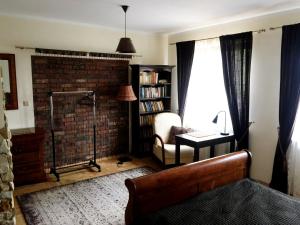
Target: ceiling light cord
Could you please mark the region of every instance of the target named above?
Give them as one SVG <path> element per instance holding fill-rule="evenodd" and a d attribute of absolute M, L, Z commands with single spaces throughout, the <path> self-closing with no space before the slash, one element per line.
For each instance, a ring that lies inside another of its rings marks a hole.
<path fill-rule="evenodd" d="M 127 5 L 121 5 L 122 8 L 125 14 L 125 39 L 127 36 L 126 37 L 127 32 L 126 28 L 127 26 L 127 13 L 126 13 L 128 8 L 130 7 Z"/>
<path fill-rule="evenodd" d="M 126 29 L 127 25 L 127 21 L 126 10 L 125 13 L 125 39 L 126 37 L 126 32 L 127 34 Z"/>

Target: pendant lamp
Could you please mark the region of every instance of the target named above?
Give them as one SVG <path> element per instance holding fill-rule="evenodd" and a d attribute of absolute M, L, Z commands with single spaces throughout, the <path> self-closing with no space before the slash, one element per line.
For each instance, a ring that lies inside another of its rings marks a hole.
<path fill-rule="evenodd" d="M 126 13 L 129 6 L 125 5 L 121 5 L 122 8 L 125 14 L 125 37 L 122 37 L 119 42 L 116 52 L 123 53 L 136 53 L 136 51 L 130 38 L 126 37 Z"/>

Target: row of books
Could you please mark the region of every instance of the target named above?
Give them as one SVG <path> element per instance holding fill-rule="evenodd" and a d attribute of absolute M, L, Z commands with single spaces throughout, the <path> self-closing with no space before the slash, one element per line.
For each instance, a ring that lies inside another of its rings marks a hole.
<path fill-rule="evenodd" d="M 141 112 L 151 112 L 162 111 L 164 110 L 164 106 L 162 101 L 148 101 L 146 102 L 140 102 L 140 107 L 139 105 L 140 111 Z"/>
<path fill-rule="evenodd" d="M 154 123 L 154 119 L 155 115 L 143 115 L 145 116 L 140 116 L 140 126 L 151 125 Z"/>
<path fill-rule="evenodd" d="M 164 86 L 160 87 L 141 87 L 140 90 L 140 97 L 143 98 L 151 98 L 166 97 L 168 92 L 168 88 L 167 86 Z"/>
<path fill-rule="evenodd" d="M 140 73 L 140 84 L 157 84 L 158 82 L 158 73 L 151 71 L 153 72 L 148 72 L 144 71 Z"/>
<path fill-rule="evenodd" d="M 144 127 L 140 132 L 142 137 L 145 138 L 149 138 L 153 136 L 153 131 L 152 127 Z"/>

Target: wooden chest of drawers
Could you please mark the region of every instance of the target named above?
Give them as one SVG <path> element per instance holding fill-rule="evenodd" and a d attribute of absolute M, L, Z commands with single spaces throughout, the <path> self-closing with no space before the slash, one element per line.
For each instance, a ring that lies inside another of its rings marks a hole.
<path fill-rule="evenodd" d="M 42 182 L 46 180 L 46 175 L 44 169 L 44 148 L 43 143 L 45 134 L 43 129 L 39 128 L 28 128 L 22 129 L 12 130 L 12 143 L 13 145 L 11 151 L 12 151 L 13 161 L 14 182 L 16 186 L 33 183 Z"/>

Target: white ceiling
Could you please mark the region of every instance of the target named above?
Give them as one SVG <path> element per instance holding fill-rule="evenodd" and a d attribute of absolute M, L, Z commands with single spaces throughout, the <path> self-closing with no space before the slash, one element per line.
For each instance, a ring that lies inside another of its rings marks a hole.
<path fill-rule="evenodd" d="M 147 32 L 164 33 L 176 32 L 192 28 L 204 26 L 252 17 L 296 8 L 300 8 L 300 0 L 0 0 L 0 14 L 21 16 L 50 19 L 110 27 L 112 28 L 123 29 L 124 25 L 124 15 L 122 9 L 118 6 L 127 3 L 130 7 L 127 14 L 128 22 L 128 29 L 131 30 Z"/>

